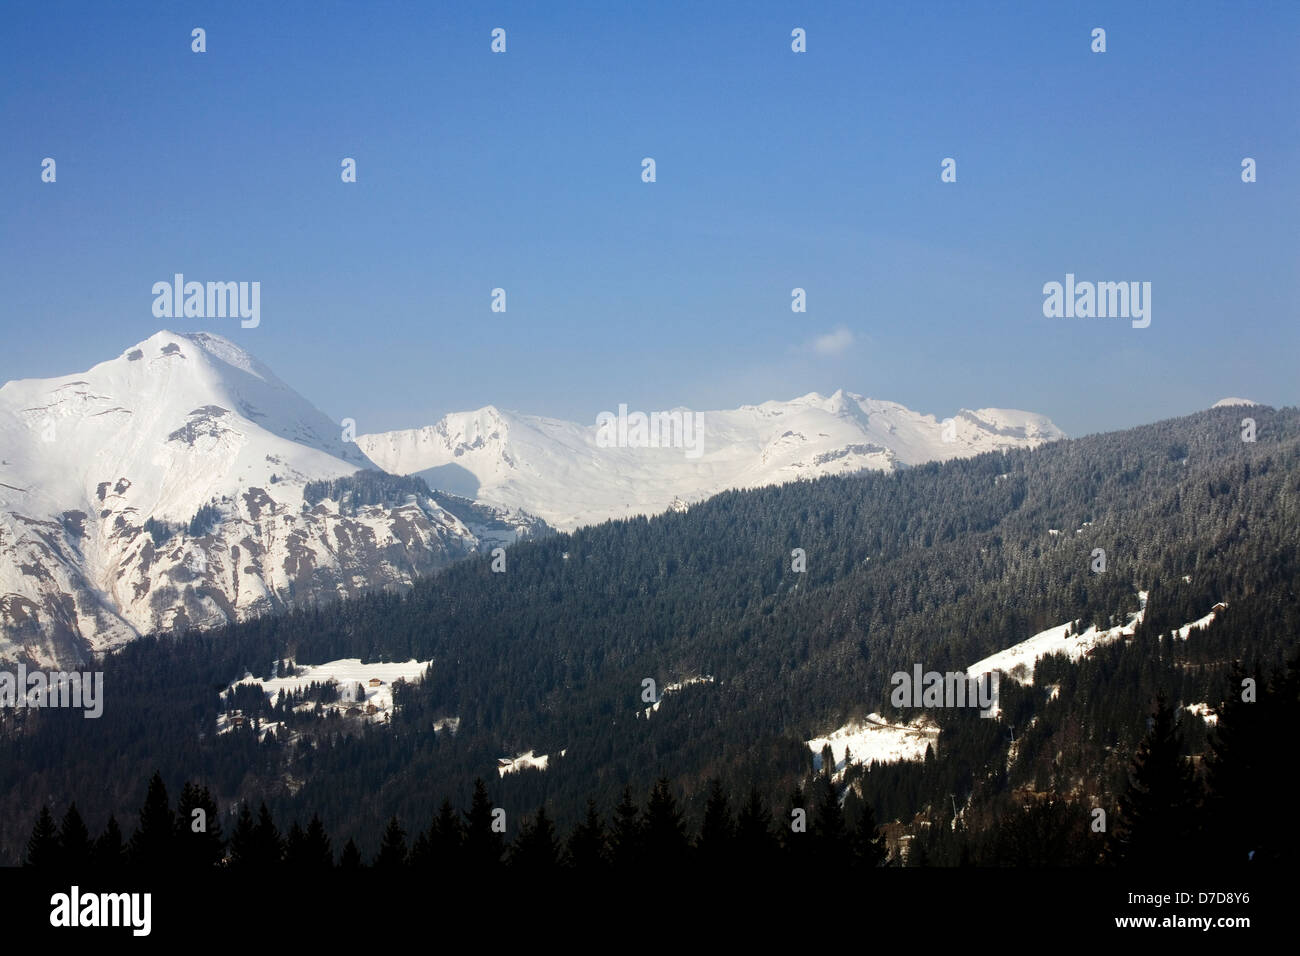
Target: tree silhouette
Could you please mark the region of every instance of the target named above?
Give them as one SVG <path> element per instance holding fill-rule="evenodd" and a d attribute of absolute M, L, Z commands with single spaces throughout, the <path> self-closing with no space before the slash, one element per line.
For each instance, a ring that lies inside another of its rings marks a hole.
<path fill-rule="evenodd" d="M 1192 861 L 1196 852 L 1197 808 L 1200 788 L 1189 761 L 1182 756 L 1182 738 L 1178 730 L 1174 711 L 1161 693 L 1151 718 L 1151 726 L 1141 742 L 1133 761 L 1128 786 L 1120 800 L 1107 857 L 1119 864 L 1144 867 L 1177 865 Z"/>
<path fill-rule="evenodd" d="M 25 866 L 38 869 L 49 870 L 56 868 L 59 862 L 59 848 L 57 828 L 48 806 L 42 805 L 27 845 Z"/>

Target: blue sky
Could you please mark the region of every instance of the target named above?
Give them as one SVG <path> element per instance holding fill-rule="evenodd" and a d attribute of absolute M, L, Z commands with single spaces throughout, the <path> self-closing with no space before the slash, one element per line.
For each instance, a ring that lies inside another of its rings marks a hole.
<path fill-rule="evenodd" d="M 787 4 L 751 3 L 61 4 L 10 8 L 0 38 L 0 274 L 5 292 L 0 380 L 71 373 L 113 356 L 161 328 L 216 331 L 246 347 L 335 418 L 354 417 L 361 432 L 426 424 L 445 412 L 488 404 L 591 422 L 602 409 L 717 408 L 842 388 L 945 416 L 960 407 L 1017 407 L 1046 413 L 1073 435 L 1184 414 L 1228 394 L 1296 405 L 1300 266 L 1300 4 Z M 1152 282 L 1152 325 L 1139 331 L 1120 319 L 1044 319 L 1042 286 L 1070 272 L 1081 279 Z M 151 286 L 178 271 L 189 279 L 261 281 L 261 326 L 249 330 L 232 319 L 155 319 Z M 357 183 L 340 182 L 341 158 L 357 159 Z M 940 183 L 942 158 L 957 159 L 957 183 Z M 57 159 L 57 183 L 41 183 L 41 159 Z M 791 288 L 807 289 L 807 313 L 791 312 Z M 489 51 L 492 28 L 507 30 L 507 53 Z M 207 53 L 191 53 L 190 30 L 207 30 Z M 808 53 L 790 51 L 792 28 L 806 29 Z M 1240 182 L 1244 156 L 1257 160 L 1258 182 Z M 1107 52 L 1091 53 L 1091 29 L 1106 28 Z M 644 156 L 657 160 L 657 183 L 640 181 Z M 492 288 L 506 289 L 507 312 L 490 312 Z M 836 332 L 840 348 L 818 351 L 812 343 Z"/>

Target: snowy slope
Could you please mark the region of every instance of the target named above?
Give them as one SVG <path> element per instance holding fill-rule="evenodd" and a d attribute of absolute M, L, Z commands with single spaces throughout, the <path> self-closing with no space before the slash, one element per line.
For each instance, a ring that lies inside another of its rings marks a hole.
<path fill-rule="evenodd" d="M 1145 615 L 1148 591 L 1138 591 L 1139 611 L 1130 614 L 1127 624 L 1100 630 L 1094 624 L 1083 630 L 1078 629 L 1075 622 L 1068 622 L 1045 630 L 1023 641 L 971 665 L 965 672 L 970 678 L 996 670 L 1024 685 L 1033 685 L 1035 663 L 1041 658 L 1050 654 L 1065 654 L 1070 660 L 1076 660 L 1089 654 L 1095 647 L 1134 636 Z M 1185 641 L 1191 633 L 1209 627 L 1215 619 L 1218 612 L 1226 609 L 1227 604 L 1219 601 L 1205 616 L 1173 630 L 1170 637 Z"/>
<path fill-rule="evenodd" d="M 937 754 L 940 729 L 926 714 L 910 723 L 892 723 L 880 715 L 873 713 L 860 722 L 851 722 L 827 735 L 806 742 L 813 754 L 814 767 L 819 773 L 822 769 L 822 750 L 829 743 L 835 763 L 833 774 L 841 774 L 850 763 L 868 765 L 873 762 L 886 763 L 923 760 L 927 748 L 933 748 Z"/>
<path fill-rule="evenodd" d="M 1045 416 L 1002 409 L 963 410 L 954 415 L 947 442 L 943 421 L 896 404 L 837 391 L 828 398 L 815 393 L 784 402 L 769 402 L 728 411 L 703 411 L 702 449 L 698 457 L 689 457 L 683 448 L 599 447 L 596 424 L 586 425 L 504 411 L 490 406 L 471 412 L 449 414 L 432 427 L 359 436 L 358 445 L 380 467 L 395 474 L 419 474 L 435 487 L 532 512 L 561 530 L 637 514 L 652 514 L 696 502 L 729 488 L 748 488 L 864 469 L 890 470 L 920 463 L 1009 448 L 1030 447 L 1064 436 Z"/>
<path fill-rule="evenodd" d="M 1131 614 L 1126 624 L 1107 629 L 1098 629 L 1094 624 L 1085 629 L 1078 629 L 1075 622 L 1068 622 L 1045 630 L 1021 642 L 971 665 L 966 671 L 967 677 L 975 677 L 997 670 L 1020 683 L 1032 685 L 1036 660 L 1048 655 L 1062 653 L 1074 661 L 1086 655 L 1097 646 L 1134 635 L 1145 614 L 1148 591 L 1138 591 L 1139 610 Z"/>
<path fill-rule="evenodd" d="M 153 630 L 221 624 L 306 600 L 358 593 L 368 587 L 408 585 L 413 577 L 481 547 L 473 529 L 452 511 L 473 517 L 467 506 L 414 495 L 397 504 L 340 511 L 337 501 L 304 502 L 306 481 L 345 477 L 373 465 L 334 423 L 239 347 L 215 335 L 162 332 L 86 372 L 52 379 L 11 381 L 0 388 L 0 658 L 21 656 L 38 663 L 75 662 Z M 497 540 L 509 538 L 510 514 L 488 515 Z M 202 507 L 216 509 L 211 526 L 186 530 Z M 144 528 L 147 518 L 167 526 L 154 535 Z"/>
<path fill-rule="evenodd" d="M 260 685 L 269 703 L 274 704 L 282 691 L 291 693 L 305 689 L 312 683 L 333 683 L 338 686 L 340 701 L 332 704 L 310 705 L 310 709 L 321 714 L 331 711 L 342 713 L 353 707 L 360 709 L 357 719 L 377 723 L 387 719 L 393 710 L 393 683 L 399 680 L 412 684 L 421 680 L 433 661 L 379 662 L 363 663 L 359 658 L 332 661 L 318 665 L 294 665 L 292 675 L 258 679 L 249 674 L 229 685 L 225 694 L 242 685 Z M 235 729 L 232 718 L 238 711 L 226 711 L 218 715 L 217 728 L 219 734 Z M 375 687 L 369 683 L 376 678 L 380 683 Z"/>

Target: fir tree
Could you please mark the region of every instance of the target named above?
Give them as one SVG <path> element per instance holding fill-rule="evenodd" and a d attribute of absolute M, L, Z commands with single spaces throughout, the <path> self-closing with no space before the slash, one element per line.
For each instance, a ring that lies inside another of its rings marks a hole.
<path fill-rule="evenodd" d="M 280 833 L 266 804 L 262 802 L 259 808 L 257 823 L 253 830 L 252 851 L 252 863 L 255 869 L 266 869 L 279 866 L 283 859 L 284 845 Z"/>
<path fill-rule="evenodd" d="M 735 827 L 728 798 L 720 780 L 715 778 L 710 785 L 700 834 L 697 845 L 701 861 L 705 866 L 716 870 L 732 863 L 734 853 Z"/>
<path fill-rule="evenodd" d="M 412 868 L 426 872 L 432 870 L 435 865 L 435 859 L 433 851 L 433 834 L 436 823 L 436 817 L 428 828 L 419 832 L 412 843 L 408 859 L 408 863 Z"/>
<path fill-rule="evenodd" d="M 406 843 L 406 834 L 395 815 L 390 820 L 383 835 L 379 852 L 375 858 L 374 865 L 375 869 L 385 871 L 398 871 L 406 866 L 408 853 Z"/>
<path fill-rule="evenodd" d="M 305 868 L 317 871 L 330 870 L 333 866 L 333 856 L 330 839 L 323 824 L 318 815 L 313 814 L 306 831 L 303 852 L 303 863 Z"/>
<path fill-rule="evenodd" d="M 814 808 L 811 823 L 811 846 L 819 864 L 835 870 L 843 870 L 847 868 L 852 857 L 852 849 L 836 787 L 828 773 L 818 774 L 813 785 Z"/>
<path fill-rule="evenodd" d="M 661 778 L 652 789 L 647 805 L 643 825 L 644 850 L 651 868 L 662 871 L 676 870 L 686 858 L 689 845 L 682 814 L 673 795 L 671 783 L 667 778 Z"/>
<path fill-rule="evenodd" d="M 639 869 L 643 862 L 643 835 L 639 818 L 639 809 L 633 799 L 630 786 L 624 786 L 619 804 L 615 807 L 610 836 L 610 855 L 613 866 L 620 871 L 629 872 Z"/>
<path fill-rule="evenodd" d="M 567 843 L 567 865 L 583 874 L 597 873 L 604 869 L 609 861 L 606 828 L 599 814 L 595 800 L 588 797 L 586 815 L 583 821 L 574 828 Z"/>
<path fill-rule="evenodd" d="M 287 869 L 300 872 L 306 868 L 306 835 L 299 823 L 295 820 L 291 825 L 284 842 L 284 864 Z"/>
<path fill-rule="evenodd" d="M 779 828 L 780 842 L 784 857 L 791 863 L 802 865 L 812 858 L 811 836 L 808 832 L 810 820 L 804 792 L 801 784 L 796 784 L 787 802 L 786 812 Z M 796 821 L 802 821 L 798 830 L 796 827 Z"/>
<path fill-rule="evenodd" d="M 235 827 L 232 833 L 229 846 L 230 864 L 235 867 L 251 868 L 257 864 L 256 837 L 256 826 L 248 804 L 244 802 L 241 806 Z"/>
<path fill-rule="evenodd" d="M 1235 661 L 1214 733 L 1210 737 L 1210 753 L 1206 759 L 1206 857 L 1216 864 L 1239 865 L 1295 859 L 1300 847 L 1300 831 L 1291 814 L 1266 814 L 1259 812 L 1259 794 L 1290 792 L 1290 761 L 1277 758 L 1275 729 L 1300 725 L 1300 656 L 1265 686 L 1256 688 L 1255 700 L 1246 700 L 1243 685 L 1248 675 Z"/>
<path fill-rule="evenodd" d="M 74 874 L 82 873 L 90 866 L 93 847 L 92 840 L 74 801 L 63 818 L 59 833 L 59 864 L 67 871 Z"/>
<path fill-rule="evenodd" d="M 751 787 L 748 797 L 737 818 L 736 831 L 737 863 L 747 871 L 765 869 L 773 862 L 778 849 L 777 837 L 773 834 L 771 813 L 758 787 Z"/>
<path fill-rule="evenodd" d="M 864 800 L 860 802 L 851 841 L 852 853 L 856 865 L 866 868 L 873 868 L 883 866 L 888 856 L 888 852 L 884 835 L 876 826 L 874 811 L 869 803 Z"/>
<path fill-rule="evenodd" d="M 108 874 L 115 873 L 123 867 L 125 854 L 123 836 L 115 817 L 110 814 L 104 831 L 95 842 L 92 853 L 92 864 L 98 870 Z"/>
<path fill-rule="evenodd" d="M 364 866 L 360 852 L 353 840 L 349 838 L 345 845 L 340 858 L 339 865 L 339 870 L 350 872 L 355 872 L 361 870 Z"/>
<path fill-rule="evenodd" d="M 1172 866 L 1191 861 L 1196 845 L 1196 812 L 1199 786 L 1190 763 L 1182 754 L 1182 738 L 1178 731 L 1174 711 L 1162 694 L 1158 698 L 1149 729 L 1139 746 L 1132 764 L 1129 784 L 1120 800 L 1107 856 L 1111 861 L 1130 866 Z"/>
<path fill-rule="evenodd" d="M 140 868 L 159 870 L 170 869 L 175 861 L 176 842 L 175 837 L 176 823 L 174 814 L 170 807 L 166 790 L 160 773 L 156 771 L 149 783 L 145 801 L 139 813 L 139 824 L 130 841 L 129 853 L 132 864 Z"/>
<path fill-rule="evenodd" d="M 58 866 L 60 853 L 57 828 L 48 806 L 43 805 L 40 811 L 27 845 L 25 865 L 29 867 L 44 870 L 52 870 Z"/>
<path fill-rule="evenodd" d="M 540 806 L 532 820 L 525 820 L 511 848 L 510 861 L 512 868 L 534 875 L 552 874 L 559 867 L 560 847 L 553 825 L 546 813 L 545 806 Z"/>
<path fill-rule="evenodd" d="M 206 869 L 219 865 L 224 855 L 225 844 L 222 835 L 218 809 L 207 788 L 186 781 L 177 806 L 175 836 L 178 862 L 185 867 L 193 869 Z"/>
<path fill-rule="evenodd" d="M 467 865 L 472 869 L 480 872 L 493 870 L 500 866 L 505 849 L 504 834 L 494 831 L 494 808 L 488 796 L 485 785 L 481 778 L 476 778 L 470 811 L 466 814 L 465 858 Z"/>
<path fill-rule="evenodd" d="M 463 858 L 465 834 L 462 820 L 449 799 L 444 798 L 430 833 L 430 853 L 435 864 L 455 870 L 462 864 Z"/>

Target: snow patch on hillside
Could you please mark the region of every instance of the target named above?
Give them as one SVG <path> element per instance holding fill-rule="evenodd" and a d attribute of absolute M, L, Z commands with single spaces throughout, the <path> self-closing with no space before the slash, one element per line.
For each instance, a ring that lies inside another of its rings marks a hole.
<path fill-rule="evenodd" d="M 911 723 L 896 724 L 873 712 L 860 722 L 851 722 L 825 736 L 806 741 L 813 755 L 816 771 L 821 772 L 822 749 L 829 743 L 835 762 L 834 773 L 842 773 L 850 763 L 864 765 L 874 762 L 889 763 L 912 760 L 923 760 L 927 747 L 933 747 L 936 753 L 940 729 L 930 718 L 924 716 Z"/>
<path fill-rule="evenodd" d="M 1186 640 L 1193 631 L 1198 631 L 1208 627 L 1215 620 L 1217 612 L 1227 608 L 1227 604 L 1219 601 L 1208 614 L 1194 621 L 1177 628 L 1173 633 L 1174 638 L 1180 640 Z"/>
<path fill-rule="evenodd" d="M 512 758 L 499 758 L 497 768 L 500 778 L 508 773 L 517 772 L 524 769 L 533 769 L 546 770 L 549 762 L 549 754 L 535 755 L 532 750 Z M 561 757 L 566 751 L 561 751 Z"/>
<path fill-rule="evenodd" d="M 360 659 L 342 659 L 318 665 L 295 666 L 293 675 L 264 679 L 248 674 L 227 686 L 226 693 L 238 686 L 260 684 L 270 703 L 275 704 L 281 691 L 291 693 L 304 689 L 313 683 L 337 685 L 340 698 L 338 702 L 321 705 L 321 714 L 333 711 L 345 713 L 354 707 L 361 712 L 351 715 L 373 722 L 383 721 L 393 709 L 393 683 L 399 680 L 414 683 L 421 680 L 432 661 L 411 661 L 396 663 L 362 663 Z M 218 719 L 218 733 L 228 732 L 238 725 L 236 712 L 222 713 Z M 314 704 L 302 707 L 314 709 Z M 263 723 L 263 729 L 273 725 Z"/>
<path fill-rule="evenodd" d="M 1091 624 L 1086 630 L 1075 633 L 1075 622 L 1068 622 L 1043 631 L 1023 641 L 973 664 L 966 671 L 967 677 L 975 677 L 997 670 L 1021 684 L 1032 685 L 1035 665 L 1038 659 L 1050 654 L 1063 653 L 1074 661 L 1088 654 L 1097 646 L 1134 635 L 1145 614 L 1148 591 L 1138 591 L 1139 610 L 1129 615 L 1129 621 L 1124 625 L 1102 630 Z"/>
<path fill-rule="evenodd" d="M 1139 611 L 1129 614 L 1129 621 L 1124 625 L 1102 630 L 1091 624 L 1086 630 L 1074 633 L 1074 621 L 1050 628 L 972 665 L 966 670 L 967 677 L 974 677 L 996 670 L 1024 685 L 1033 685 L 1035 663 L 1041 658 L 1050 654 L 1066 654 L 1072 662 L 1090 654 L 1096 647 L 1133 636 L 1145 615 L 1148 591 L 1138 591 Z M 1175 639 L 1184 640 L 1194 631 L 1208 627 L 1214 620 L 1218 612 L 1226 609 L 1227 603 L 1219 602 L 1205 616 L 1173 630 L 1172 635 Z M 1050 690 L 1053 699 L 1060 690 L 1054 685 Z"/>
<path fill-rule="evenodd" d="M 714 677 L 710 675 L 687 677 L 681 681 L 668 684 L 662 690 L 652 705 L 637 713 L 637 718 L 643 714 L 647 720 L 655 710 L 657 711 L 664 698 L 670 694 L 677 692 L 692 684 L 709 683 L 714 682 Z"/>

